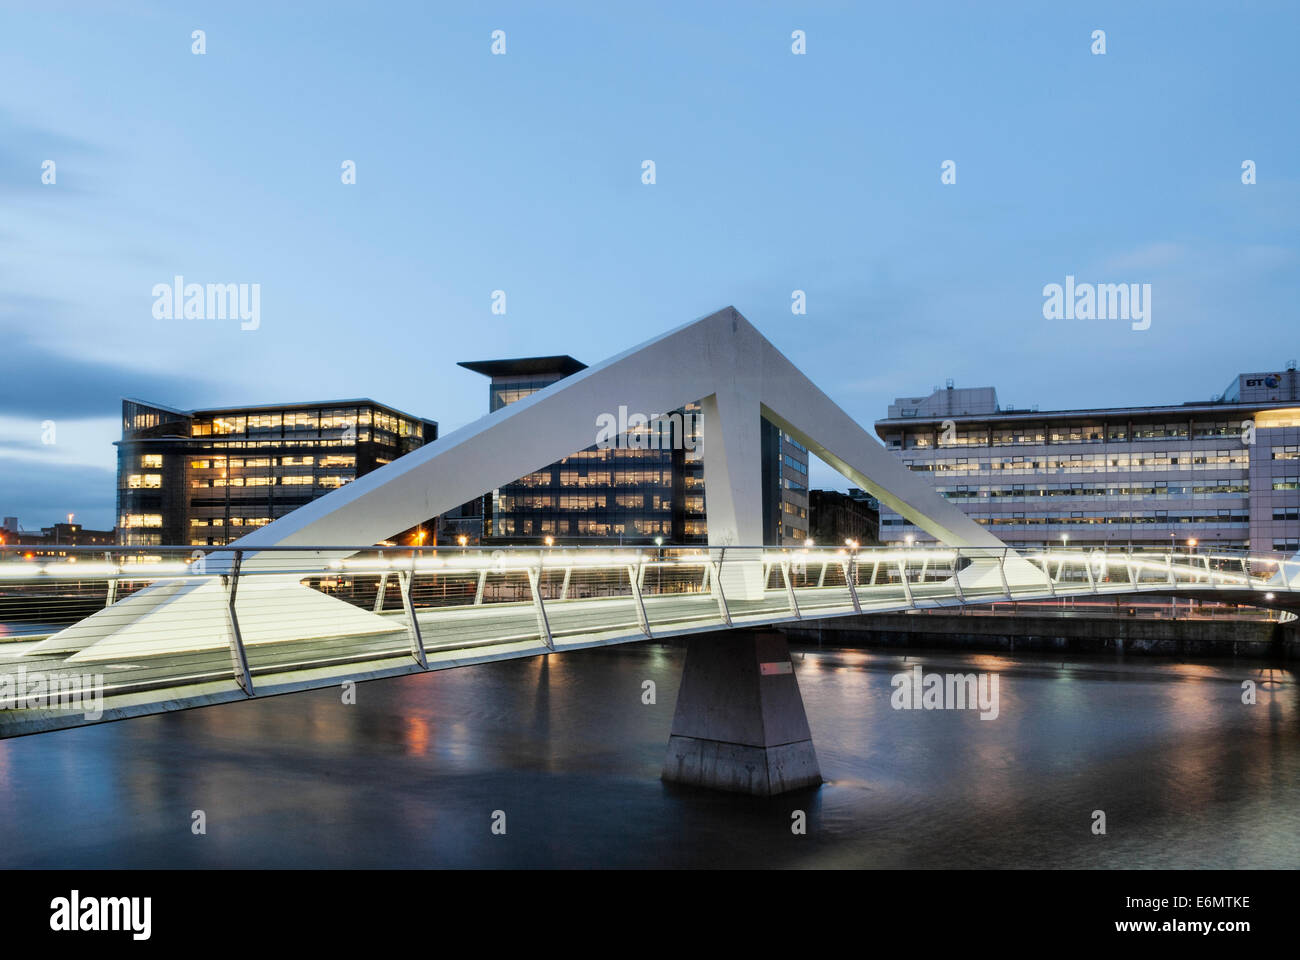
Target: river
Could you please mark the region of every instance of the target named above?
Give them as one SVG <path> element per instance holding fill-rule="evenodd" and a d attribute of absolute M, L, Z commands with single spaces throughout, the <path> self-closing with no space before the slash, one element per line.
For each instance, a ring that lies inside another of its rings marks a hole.
<path fill-rule="evenodd" d="M 1300 867 L 1300 706 L 1293 674 L 1256 665 L 942 653 L 927 654 L 795 648 L 796 669 L 826 784 L 820 788 L 766 800 L 667 785 L 659 779 L 685 647 L 645 643 L 458 669 L 360 684 L 353 705 L 330 689 L 112 723 L 0 742 L 0 867 L 348 867 L 751 866 L 848 868 L 1129 867 Z M 982 720 L 975 710 L 894 710 L 891 677 L 918 664 L 937 672 L 996 672 L 1000 699 L 997 719 Z M 1256 683 L 1258 703 L 1242 704 L 1242 681 Z M 656 703 L 642 703 L 645 680 L 655 681 Z M 790 829 L 799 809 L 808 820 L 805 835 Z M 1104 811 L 1106 833 L 1094 833 L 1095 811 Z"/>

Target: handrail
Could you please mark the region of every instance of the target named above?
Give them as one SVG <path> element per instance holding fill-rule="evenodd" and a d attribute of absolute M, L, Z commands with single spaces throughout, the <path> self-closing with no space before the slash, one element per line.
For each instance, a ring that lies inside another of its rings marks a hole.
<path fill-rule="evenodd" d="M 96 681 L 111 696 L 158 691 L 159 705 L 212 694 L 212 683 L 225 682 L 231 696 L 250 697 L 357 676 L 389 675 L 506 656 L 527 656 L 610 642 L 630 642 L 742 626 L 950 606 L 976 607 L 1010 601 L 1051 603 L 1134 594 L 1195 596 L 1276 608 L 1300 600 L 1300 560 L 1248 554 L 1232 565 L 1216 561 L 1216 554 L 1064 547 L 839 546 L 574 545 L 216 546 L 203 548 L 126 545 L 58 548 L 60 555 L 12 561 L 27 545 L 0 544 L 0 639 L 0 657 L 0 673 L 33 663 L 66 673 L 93 664 L 106 672 Z M 0 708 L 0 738 L 25 723 Z M 806 574 L 810 561 L 824 568 L 816 578 Z M 763 573 L 781 570 L 775 588 Z M 388 588 L 396 580 L 397 610 Z"/>

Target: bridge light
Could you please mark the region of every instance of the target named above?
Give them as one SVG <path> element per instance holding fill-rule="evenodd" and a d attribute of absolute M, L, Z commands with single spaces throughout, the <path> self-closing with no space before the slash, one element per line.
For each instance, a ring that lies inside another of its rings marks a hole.
<path fill-rule="evenodd" d="M 1271 592 L 1265 594 L 1265 600 L 1270 601 L 1274 600 L 1274 594 Z"/>
<path fill-rule="evenodd" d="M 660 547 L 663 545 L 663 536 L 657 536 L 653 539 L 655 544 Z"/>
<path fill-rule="evenodd" d="M 465 547 L 467 544 L 467 539 L 468 539 L 466 535 L 459 535 L 458 538 L 458 542 L 460 546 Z"/>
<path fill-rule="evenodd" d="M 546 546 L 549 547 L 553 546 L 554 540 L 552 536 L 545 536 L 544 541 Z"/>
<path fill-rule="evenodd" d="M 811 548 L 815 545 L 813 538 L 807 538 L 804 544 L 806 548 Z"/>

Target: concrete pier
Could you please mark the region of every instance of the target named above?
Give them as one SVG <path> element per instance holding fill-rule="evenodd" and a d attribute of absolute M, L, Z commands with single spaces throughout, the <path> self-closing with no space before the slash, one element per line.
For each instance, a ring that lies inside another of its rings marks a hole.
<path fill-rule="evenodd" d="M 772 630 L 738 630 L 725 633 L 710 633 L 690 638 L 662 776 L 664 780 L 728 791 L 768 796 L 822 783 L 822 779 L 786 638 Z"/>

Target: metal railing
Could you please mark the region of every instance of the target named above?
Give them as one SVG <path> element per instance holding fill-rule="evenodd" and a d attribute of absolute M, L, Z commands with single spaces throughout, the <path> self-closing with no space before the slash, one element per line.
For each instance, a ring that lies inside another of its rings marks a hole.
<path fill-rule="evenodd" d="M 90 678 L 113 715 L 153 711 L 160 704 L 210 702 L 503 658 L 743 626 L 872 612 L 1132 593 L 1192 595 L 1269 606 L 1297 592 L 1300 562 L 1227 551 L 1197 553 L 1067 549 L 1026 550 L 934 547 L 440 547 L 301 546 L 248 549 L 229 547 L 58 547 L 59 557 L 37 557 L 33 548 L 0 546 L 0 736 L 70 725 L 56 708 L 6 709 L 4 677 L 19 672 Z"/>

